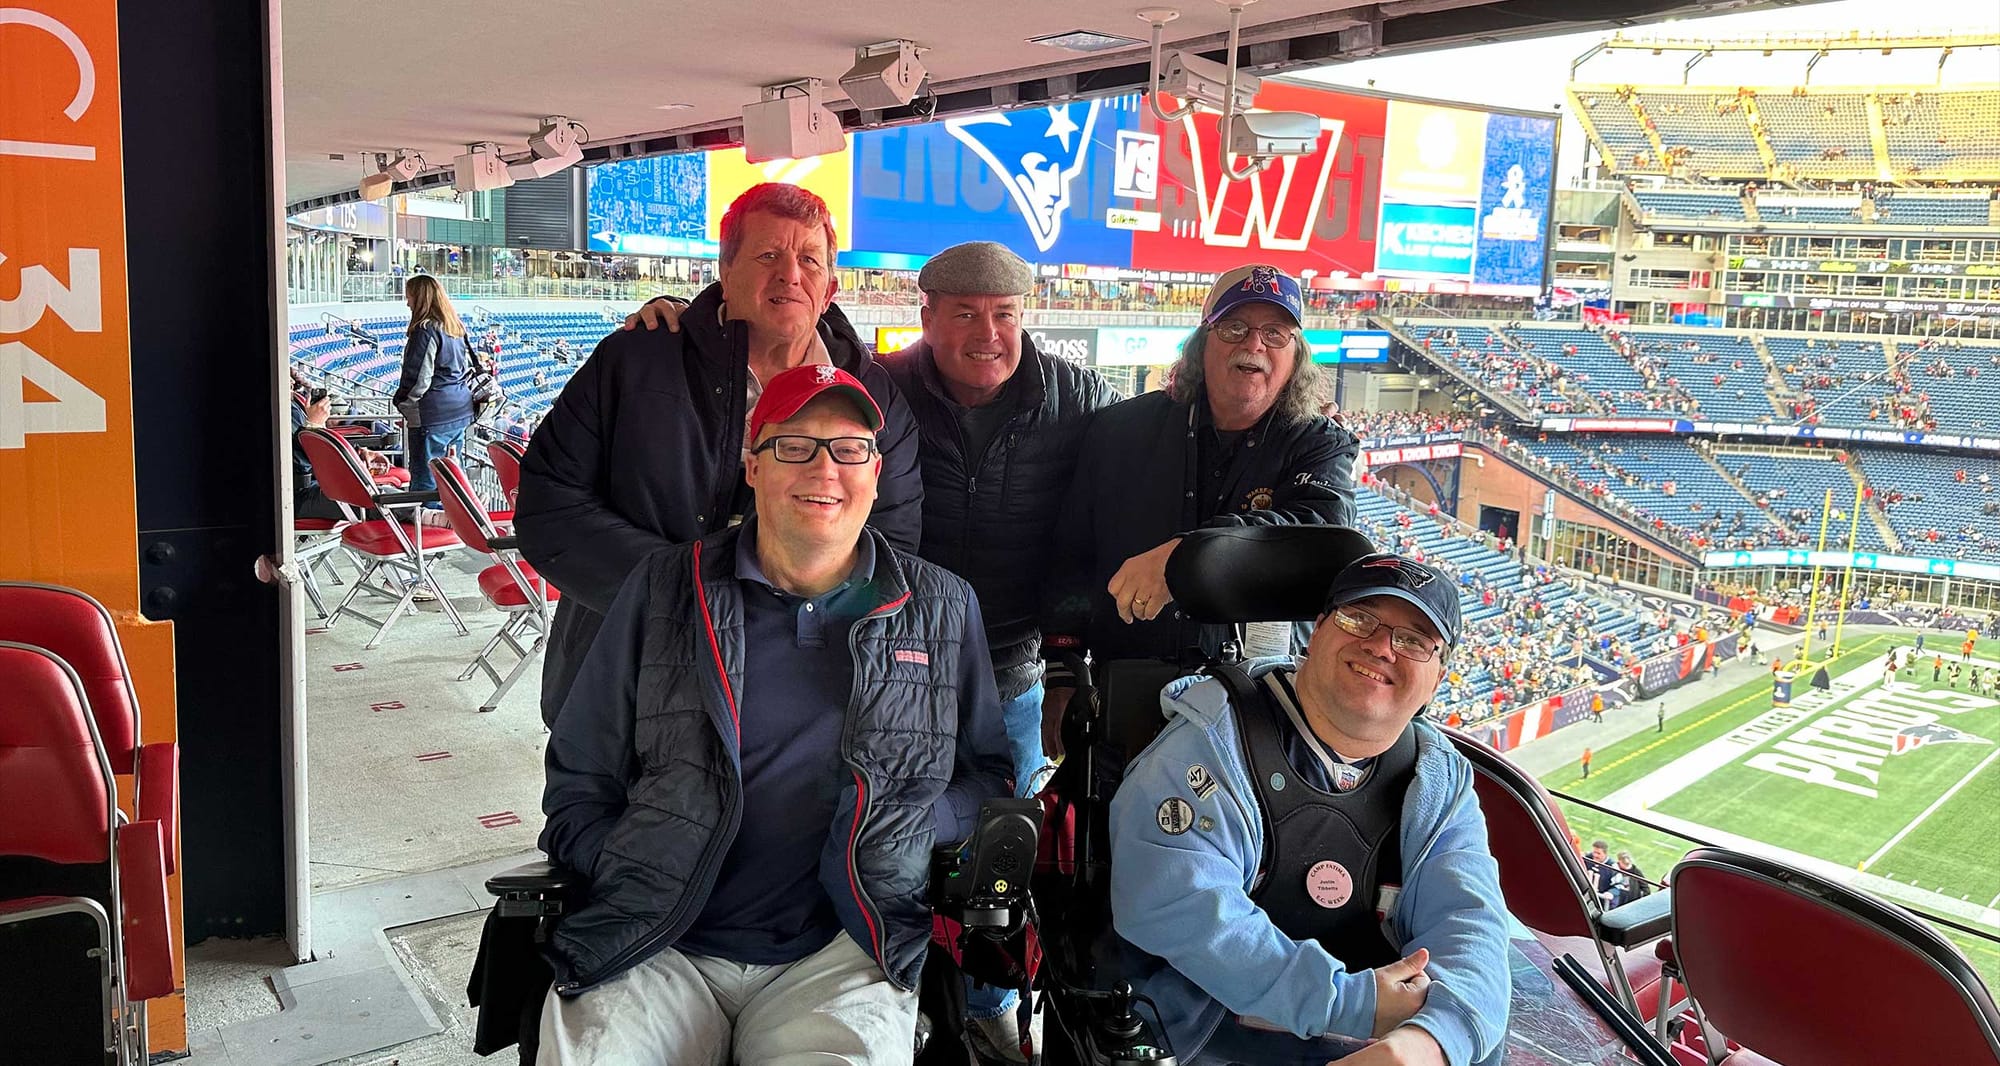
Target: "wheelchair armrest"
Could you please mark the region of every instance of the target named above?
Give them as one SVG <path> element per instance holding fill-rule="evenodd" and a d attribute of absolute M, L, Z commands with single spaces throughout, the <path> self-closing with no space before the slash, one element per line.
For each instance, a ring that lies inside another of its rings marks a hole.
<path fill-rule="evenodd" d="M 514 535 L 489 537 L 487 541 L 489 547 L 494 551 L 512 550 L 519 548 L 519 537 Z"/>
<path fill-rule="evenodd" d="M 438 490 L 433 490 L 394 492 L 376 494 L 374 501 L 378 507 L 388 507 L 439 502 L 440 497 Z"/>
<path fill-rule="evenodd" d="M 1600 935 L 1605 942 L 1620 948 L 1632 948 L 1658 939 L 1668 934 L 1671 928 L 1670 889 L 1662 888 L 1646 896 L 1600 914 L 1598 923 Z"/>
<path fill-rule="evenodd" d="M 487 890 L 497 898 L 528 898 L 561 897 L 579 893 L 588 887 L 589 881 L 585 876 L 575 871 L 546 860 L 542 860 L 525 864 L 489 877 L 485 883 Z"/>

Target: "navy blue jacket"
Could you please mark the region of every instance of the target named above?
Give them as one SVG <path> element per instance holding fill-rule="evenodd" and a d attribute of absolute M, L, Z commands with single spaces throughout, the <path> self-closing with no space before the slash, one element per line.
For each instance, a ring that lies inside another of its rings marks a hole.
<path fill-rule="evenodd" d="M 410 328 L 403 351 L 401 377 L 392 401 L 414 426 L 436 428 L 468 424 L 475 414 L 470 385 L 470 360 L 465 338 L 448 336 L 435 322 L 428 322 Z"/>
<path fill-rule="evenodd" d="M 543 671 L 542 711 L 545 722 L 553 722 L 600 621 L 629 573 L 652 551 L 718 531 L 751 506 L 741 461 L 748 365 L 748 326 L 741 321 L 719 322 L 720 285 L 711 285 L 689 305 L 680 331 L 613 331 L 569 381 L 536 432 L 524 458 L 514 526 L 527 560 L 562 593 Z M 837 308 L 829 307 L 818 328 L 833 362 L 861 380 L 883 411 L 886 425 L 877 438 L 884 457 L 871 523 L 893 546 L 914 553 L 919 544 L 923 487 L 918 466 L 918 433 L 912 411 Z"/>
<path fill-rule="evenodd" d="M 746 630 L 735 548 L 740 528 L 651 554 L 620 592 L 548 741 L 542 846 L 550 858 L 591 878 L 589 899 L 560 923 L 549 944 L 558 992 L 569 996 L 614 976 L 678 941 L 700 914 L 740 827 L 743 787 L 737 722 L 759 708 L 741 705 Z M 890 547 L 878 532 L 862 531 L 875 539 L 874 608 L 848 631 L 855 678 L 846 706 L 825 709 L 844 716 L 840 754 L 845 776 L 819 858 L 819 879 L 842 926 L 900 988 L 914 988 L 932 930 L 927 890 L 931 847 L 968 837 L 984 799 L 1009 795 L 1009 756 L 976 598 L 963 579 Z"/>

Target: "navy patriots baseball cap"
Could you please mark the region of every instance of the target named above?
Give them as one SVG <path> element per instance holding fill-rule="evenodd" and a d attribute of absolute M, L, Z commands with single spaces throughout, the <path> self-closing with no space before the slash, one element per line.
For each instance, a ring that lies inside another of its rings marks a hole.
<path fill-rule="evenodd" d="M 1236 268 L 1221 276 L 1213 286 L 1204 304 L 1202 324 L 1211 324 L 1233 309 L 1249 302 L 1263 302 L 1279 307 L 1288 313 L 1296 324 L 1303 325 L 1303 300 L 1299 283 L 1275 266 L 1259 264 Z"/>
<path fill-rule="evenodd" d="M 1461 622 L 1459 589 L 1436 568 L 1392 553 L 1374 553 L 1360 558 L 1339 572 L 1328 591 L 1322 612 L 1371 597 L 1390 596 L 1404 600 L 1416 606 L 1434 624 L 1447 647 L 1457 644 Z"/>

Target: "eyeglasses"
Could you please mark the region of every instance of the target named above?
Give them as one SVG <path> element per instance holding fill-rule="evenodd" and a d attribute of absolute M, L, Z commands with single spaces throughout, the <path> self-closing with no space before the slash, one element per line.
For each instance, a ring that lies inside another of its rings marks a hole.
<path fill-rule="evenodd" d="M 1251 325 L 1238 319 L 1226 319 L 1211 326 L 1212 333 L 1225 343 L 1235 344 L 1246 340 L 1254 329 Z M 1254 328 L 1267 347 L 1275 348 L 1291 346 L 1297 335 L 1291 328 L 1275 325 Z"/>
<path fill-rule="evenodd" d="M 1419 662 L 1429 661 L 1443 648 L 1442 644 L 1416 630 L 1405 627 L 1390 627 L 1390 648 L 1397 656 Z M 1332 616 L 1333 621 L 1341 630 L 1359 639 L 1366 639 L 1384 624 L 1377 616 L 1363 609 L 1349 605 L 1336 608 Z"/>
<path fill-rule="evenodd" d="M 865 463 L 879 455 L 875 440 L 864 437 L 819 438 L 800 435 L 779 435 L 766 440 L 753 448 L 753 454 L 769 450 L 780 463 L 803 464 L 814 460 L 823 447 L 836 464 L 857 465 Z"/>

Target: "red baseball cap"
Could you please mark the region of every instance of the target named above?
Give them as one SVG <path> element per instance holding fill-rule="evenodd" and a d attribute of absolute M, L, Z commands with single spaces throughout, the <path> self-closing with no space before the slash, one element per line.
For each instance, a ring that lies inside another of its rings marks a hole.
<path fill-rule="evenodd" d="M 775 376 L 766 384 L 750 418 L 750 435 L 754 442 L 766 425 L 786 421 L 795 415 L 809 402 L 823 393 L 837 391 L 846 394 L 860 413 L 871 432 L 881 430 L 885 418 L 864 385 L 849 373 L 831 364 L 811 364 L 789 369 Z"/>

